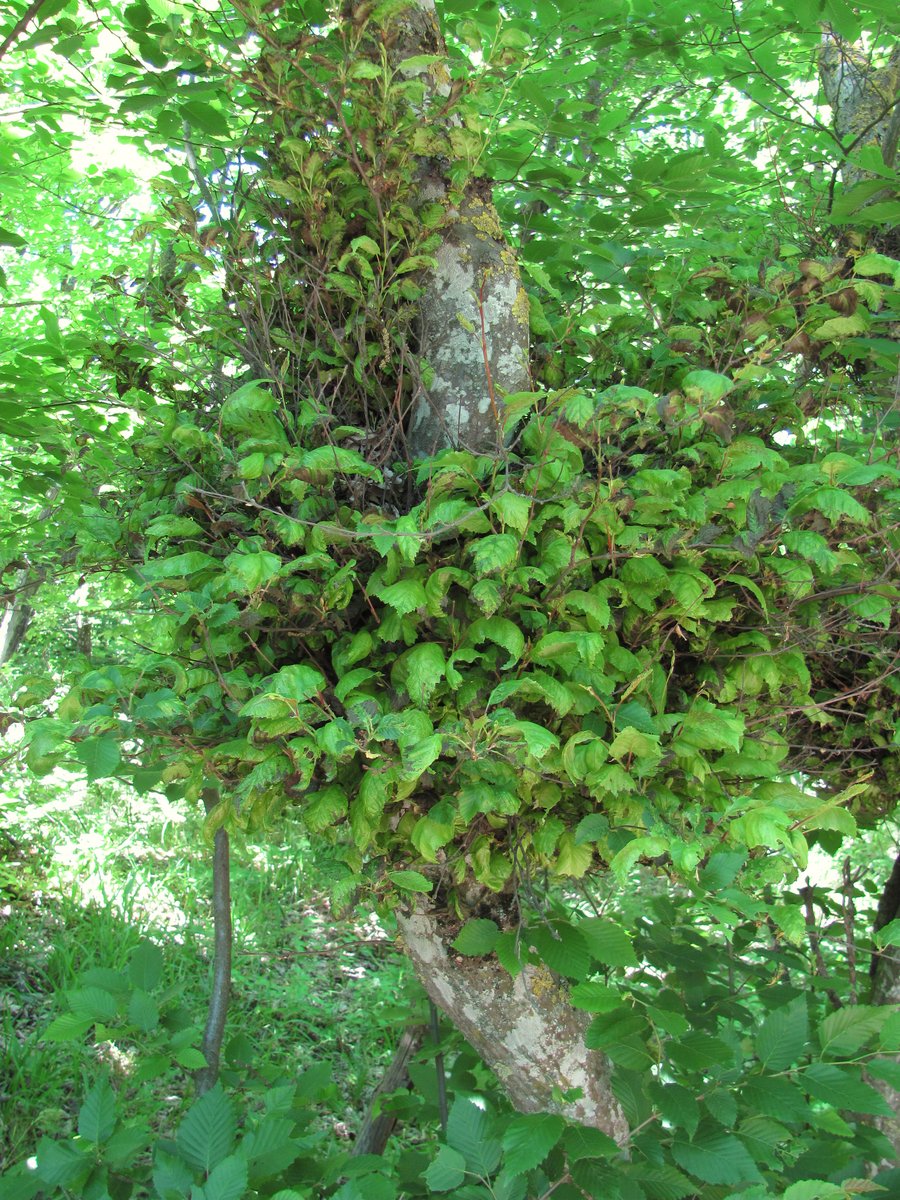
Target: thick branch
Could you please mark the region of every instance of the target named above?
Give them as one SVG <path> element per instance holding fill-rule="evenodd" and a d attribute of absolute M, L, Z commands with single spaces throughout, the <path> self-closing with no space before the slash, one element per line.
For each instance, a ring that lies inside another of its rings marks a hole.
<path fill-rule="evenodd" d="M 514 979 L 493 959 L 449 957 L 440 923 L 434 915 L 421 913 L 399 918 L 400 929 L 418 975 L 432 1000 L 439 1006 L 497 1075 L 514 1106 L 521 1112 L 557 1112 L 577 1122 L 600 1129 L 624 1146 L 630 1134 L 624 1113 L 611 1088 L 611 1067 L 605 1056 L 584 1046 L 587 1017 L 571 1006 L 566 989 L 544 968 L 527 965 Z M 561 1094 L 581 1090 L 580 1099 L 563 1100 Z"/>

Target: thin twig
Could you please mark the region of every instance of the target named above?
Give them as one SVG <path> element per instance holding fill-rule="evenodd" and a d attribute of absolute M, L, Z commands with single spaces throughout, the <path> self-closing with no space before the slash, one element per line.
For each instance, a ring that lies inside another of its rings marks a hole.
<path fill-rule="evenodd" d="M 0 58 L 2 58 L 28 26 L 32 19 L 36 17 L 46 0 L 32 0 L 22 17 L 16 23 L 10 32 L 0 45 Z"/>
<path fill-rule="evenodd" d="M 807 878 L 807 884 L 800 892 L 804 901 L 808 939 L 815 963 L 815 974 L 820 977 L 827 978 L 828 973 L 821 950 L 821 939 L 817 928 L 813 902 L 814 896 L 812 887 Z M 826 995 L 835 1009 L 842 1008 L 842 1002 L 832 988 L 826 988 Z"/>

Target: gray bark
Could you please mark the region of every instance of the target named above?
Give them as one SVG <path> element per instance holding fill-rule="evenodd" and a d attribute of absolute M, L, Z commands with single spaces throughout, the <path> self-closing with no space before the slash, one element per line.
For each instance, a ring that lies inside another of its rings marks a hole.
<path fill-rule="evenodd" d="M 872 1004 L 900 1007 L 900 949 L 890 946 L 873 961 Z M 900 1161 L 900 1092 L 885 1081 L 869 1076 L 867 1081 L 881 1093 L 893 1110 L 893 1117 L 874 1117 L 872 1121 L 891 1143 L 895 1152 L 895 1160 L 885 1160 L 879 1165 L 890 1168 Z M 876 931 L 900 916 L 900 856 L 895 861 L 892 873 L 885 887 L 874 926 Z"/>
<path fill-rule="evenodd" d="M 421 159 L 420 202 L 443 204 L 442 242 L 434 254 L 437 266 L 423 277 L 424 294 L 420 302 L 419 354 L 424 370 L 412 402 L 407 437 L 408 454 L 414 459 L 451 446 L 489 454 L 499 452 L 503 443 L 503 395 L 530 389 L 528 303 L 514 254 L 503 236 L 487 180 L 471 180 L 461 197 L 453 194 L 441 171 L 440 159 Z M 443 55 L 446 51 L 432 0 L 418 0 L 397 17 L 397 36 L 390 38 L 392 60 L 402 74 L 404 59 L 425 54 Z M 459 120 L 445 111 L 451 87 L 446 67 L 437 62 L 424 76 L 415 71 L 427 86 L 421 116 L 435 132 L 449 133 Z"/>
<path fill-rule="evenodd" d="M 597 1128 L 624 1146 L 630 1133 L 623 1109 L 611 1090 L 611 1064 L 600 1052 L 586 1049 L 583 1038 L 589 1018 L 571 1006 L 565 987 L 545 968 L 526 965 L 515 979 L 493 958 L 479 959 L 449 955 L 439 920 L 433 914 L 417 913 L 399 918 L 400 929 L 418 975 L 434 1003 L 440 1007 L 498 1077 L 514 1106 L 523 1113 L 556 1112 L 578 1123 Z M 581 1089 L 581 1098 L 565 1102 L 558 1096 L 571 1089 Z"/>
<path fill-rule="evenodd" d="M 447 203 L 444 239 L 435 255 L 437 267 L 427 275 L 421 306 L 420 353 L 430 369 L 414 401 L 407 441 L 411 458 L 422 457 L 450 445 L 482 453 L 498 453 L 503 443 L 503 395 L 529 389 L 528 350 L 528 301 L 521 282 L 515 256 L 504 240 L 488 188 L 471 185 L 460 205 Z M 443 198 L 444 185 L 431 181 L 423 191 L 423 199 Z"/>
<path fill-rule="evenodd" d="M 40 586 L 43 576 L 32 572 L 30 580 L 28 571 L 20 571 L 17 578 L 15 595 L 12 600 L 7 604 L 0 617 L 0 669 L 7 664 L 13 657 L 24 639 L 35 611 L 29 602 Z"/>
<path fill-rule="evenodd" d="M 819 74 L 826 100 L 832 110 L 834 128 L 847 151 L 874 144 L 880 148 L 885 167 L 892 167 L 895 161 L 900 130 L 900 43 L 895 47 L 887 66 L 876 70 L 863 50 L 844 41 L 830 29 L 825 30 L 819 56 Z M 845 184 L 851 185 L 869 177 L 864 172 L 845 163 L 842 173 Z"/>

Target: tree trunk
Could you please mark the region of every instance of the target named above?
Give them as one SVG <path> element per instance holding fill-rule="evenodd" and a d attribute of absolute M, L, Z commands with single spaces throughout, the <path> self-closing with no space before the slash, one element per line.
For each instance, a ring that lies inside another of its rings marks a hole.
<path fill-rule="evenodd" d="M 35 611 L 29 602 L 39 588 L 43 578 L 40 574 L 21 571 L 17 577 L 15 594 L 4 608 L 0 617 L 0 669 L 11 660 L 24 639 Z"/>
<path fill-rule="evenodd" d="M 382 1155 L 397 1121 L 396 1113 L 381 1111 L 378 1104 L 380 1098 L 408 1085 L 409 1079 L 409 1062 L 424 1040 L 426 1032 L 425 1025 L 410 1026 L 404 1031 L 387 1071 L 373 1093 L 362 1125 L 354 1141 L 352 1153 L 353 1157 L 370 1154 Z"/>
<path fill-rule="evenodd" d="M 515 254 L 503 236 L 487 179 L 471 179 L 460 198 L 439 170 L 440 159 L 421 159 L 420 202 L 444 204 L 443 241 L 435 253 L 436 267 L 426 276 L 420 310 L 420 355 L 425 364 L 421 385 L 413 400 L 407 442 L 411 459 L 451 446 L 496 456 L 503 446 L 503 396 L 530 389 L 528 300 L 522 286 Z M 522 1112 L 554 1111 L 603 1131 L 623 1145 L 628 1135 L 627 1121 L 610 1088 L 610 1062 L 584 1045 L 585 1018 L 570 1005 L 565 989 L 544 970 L 527 965 L 514 980 L 495 959 L 463 960 L 447 951 L 448 938 L 436 916 L 422 912 L 400 919 L 400 929 L 419 978 L 431 998 L 494 1070 L 514 1105 Z M 445 52 L 432 0 L 419 0 L 399 16 L 392 59 L 401 73 L 406 57 Z M 453 121 L 442 117 L 437 101 L 449 93 L 445 68 L 432 68 L 426 104 L 437 115 L 430 125 L 447 134 Z M 561 1094 L 580 1089 L 580 1099 L 565 1100 Z"/>
<path fill-rule="evenodd" d="M 887 947 L 884 953 L 877 955 L 872 964 L 872 1004 L 900 1007 L 900 950 L 896 947 Z M 867 1081 L 881 1093 L 893 1110 L 893 1117 L 874 1117 L 872 1121 L 891 1143 L 895 1152 L 895 1161 L 886 1160 L 881 1163 L 882 1168 L 894 1166 L 900 1161 L 900 1092 L 885 1081 L 870 1076 Z M 900 856 L 898 856 L 881 898 L 874 926 L 875 932 L 900 916 Z"/>
<path fill-rule="evenodd" d="M 900 129 L 900 43 L 896 46 L 887 65 L 879 70 L 874 67 L 870 58 L 862 48 L 846 42 L 831 30 L 824 31 L 819 58 L 819 70 L 824 94 L 833 114 L 833 127 L 848 154 L 870 145 L 879 148 L 884 166 L 891 168 L 895 161 Z M 842 171 L 844 182 L 849 186 L 874 176 L 846 162 Z"/>
<path fill-rule="evenodd" d="M 611 1090 L 611 1065 L 601 1053 L 587 1049 L 583 1041 L 588 1018 L 571 1006 L 565 989 L 545 968 L 528 965 L 514 978 L 494 959 L 463 958 L 447 952 L 447 939 L 438 919 L 432 914 L 418 913 L 399 918 L 399 925 L 418 976 L 435 1004 L 440 1007 L 495 1073 L 515 1107 L 523 1113 L 554 1112 L 602 1131 L 624 1146 L 630 1131 L 621 1106 Z M 579 1098 L 565 1099 L 564 1094 L 580 1088 Z"/>
<path fill-rule="evenodd" d="M 412 459 L 452 446 L 495 455 L 503 441 L 503 395 L 530 389 L 528 300 L 522 284 L 515 255 L 504 238 L 486 179 L 471 179 L 460 196 L 442 173 L 443 158 L 420 158 L 419 202 L 443 204 L 442 243 L 433 254 L 437 265 L 422 280 L 425 290 L 420 302 L 419 355 L 424 368 L 411 407 L 406 446 Z M 447 51 L 439 28 L 433 0 L 417 0 L 396 18 L 396 33 L 388 39 L 394 66 L 402 75 L 404 59 L 424 55 L 444 55 Z M 459 120 L 445 113 L 450 86 L 446 68 L 439 62 L 422 77 L 426 82 L 424 108 L 436 147 L 443 136 L 451 139 Z"/>

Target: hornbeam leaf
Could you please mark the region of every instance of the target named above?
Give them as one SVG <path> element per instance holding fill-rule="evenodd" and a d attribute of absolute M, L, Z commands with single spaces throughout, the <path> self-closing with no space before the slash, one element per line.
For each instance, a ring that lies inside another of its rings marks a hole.
<path fill-rule="evenodd" d="M 459 953 L 468 956 L 483 956 L 491 953 L 500 935 L 500 929 L 493 920 L 478 918 L 467 921 L 451 944 Z"/>
<path fill-rule="evenodd" d="M 510 1174 L 519 1175 L 531 1170 L 540 1164 L 558 1142 L 565 1128 L 565 1122 L 562 1117 L 547 1113 L 526 1115 L 514 1118 L 507 1127 L 501 1140 L 505 1154 L 504 1167 Z"/>
<path fill-rule="evenodd" d="M 801 1084 L 813 1098 L 829 1104 L 839 1111 L 847 1110 L 879 1116 L 893 1116 L 893 1110 L 881 1094 L 861 1081 L 858 1070 L 853 1068 L 841 1068 L 831 1064 L 814 1062 L 798 1076 Z"/>
<path fill-rule="evenodd" d="M 590 917 L 579 922 L 577 927 L 587 940 L 588 946 L 595 959 L 602 964 L 610 966 L 638 966 L 638 960 L 629 938 L 624 929 L 610 920 L 600 917 Z"/>
<path fill-rule="evenodd" d="M 208 1172 L 217 1164 L 227 1157 L 233 1147 L 236 1127 L 233 1107 L 220 1085 L 216 1085 L 193 1104 L 180 1123 L 176 1137 L 178 1148 L 185 1160 L 197 1170 Z"/>
<path fill-rule="evenodd" d="M 692 1141 L 677 1139 L 672 1144 L 672 1155 L 678 1165 L 695 1177 L 707 1183 L 732 1185 L 761 1182 L 762 1178 L 742 1142 L 735 1136 L 721 1131 L 719 1127 L 701 1126 Z"/>
<path fill-rule="evenodd" d="M 430 893 L 434 884 L 418 871 L 410 870 L 401 870 L 388 873 L 388 877 L 400 890 L 418 893 Z"/>
<path fill-rule="evenodd" d="M 78 1115 L 78 1132 L 82 1138 L 97 1145 L 103 1143 L 112 1135 L 116 1121 L 116 1106 L 115 1095 L 106 1076 L 102 1076 L 87 1095 Z"/>
<path fill-rule="evenodd" d="M 789 1004 L 769 1014 L 756 1036 L 755 1049 L 762 1064 L 767 1070 L 775 1072 L 781 1071 L 797 1062 L 806 1047 L 808 1036 L 808 1022 L 807 1003 L 805 997 L 799 997 Z"/>
<path fill-rule="evenodd" d="M 78 744 L 75 751 L 77 757 L 87 769 L 87 778 L 89 782 L 113 776 L 121 760 L 120 746 L 116 739 L 110 737 L 100 738 L 87 738 Z"/>
<path fill-rule="evenodd" d="M 430 1190 L 436 1192 L 443 1192 L 450 1191 L 458 1187 L 463 1181 L 465 1176 L 466 1159 L 459 1151 L 445 1145 L 439 1148 L 437 1155 L 425 1171 L 425 1180 Z"/>

